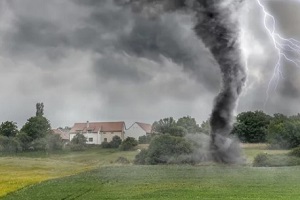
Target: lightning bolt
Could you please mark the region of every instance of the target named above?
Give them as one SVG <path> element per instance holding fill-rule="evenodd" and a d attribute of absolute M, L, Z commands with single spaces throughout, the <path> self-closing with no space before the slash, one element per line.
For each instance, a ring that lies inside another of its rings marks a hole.
<path fill-rule="evenodd" d="M 278 57 L 277 62 L 274 68 L 272 77 L 268 85 L 266 101 L 265 102 L 265 106 L 268 101 L 270 94 L 271 89 L 275 92 L 280 78 L 283 78 L 283 74 L 281 70 L 283 61 L 286 61 L 291 63 L 298 67 L 300 66 L 300 62 L 299 58 L 300 52 L 300 41 L 297 40 L 293 38 L 286 38 L 282 36 L 281 35 L 281 34 L 277 32 L 276 27 L 276 20 L 274 16 L 267 10 L 264 4 L 262 4 L 260 0 L 257 0 L 258 5 L 260 6 L 264 14 L 263 20 L 264 28 L 265 28 L 273 43 L 275 49 L 276 49 Z"/>

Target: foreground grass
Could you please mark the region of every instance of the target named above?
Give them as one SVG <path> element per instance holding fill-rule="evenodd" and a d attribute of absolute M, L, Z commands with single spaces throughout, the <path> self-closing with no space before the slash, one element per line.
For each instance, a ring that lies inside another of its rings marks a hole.
<path fill-rule="evenodd" d="M 241 167 L 231 166 L 177 166 L 132 166 L 106 167 L 72 176 L 44 182 L 40 184 L 25 188 L 3 198 L 5 200 L 24 200 L 41 199 L 45 200 L 50 199 L 120 199 L 201 199 L 241 200 L 245 199 L 278 200 L 284 200 L 299 199 L 300 193 L 300 180 L 298 175 L 300 174 L 300 167 L 266 168 Z"/>
<path fill-rule="evenodd" d="M 0 197 L 26 186 L 38 183 L 47 180 L 71 175 L 97 168 L 108 165 L 114 165 L 114 162 L 120 155 L 132 160 L 137 152 L 121 152 L 116 150 L 94 149 L 90 149 L 83 152 L 67 152 L 51 154 L 48 154 L 41 152 L 24 153 L 11 156 L 0 157 Z"/>

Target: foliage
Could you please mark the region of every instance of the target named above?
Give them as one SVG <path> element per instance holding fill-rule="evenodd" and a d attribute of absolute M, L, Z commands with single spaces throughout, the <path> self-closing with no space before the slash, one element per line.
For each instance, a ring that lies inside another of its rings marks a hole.
<path fill-rule="evenodd" d="M 291 156 L 299 157 L 300 159 L 300 147 L 295 147 L 297 148 L 292 149 L 290 153 L 288 154 Z"/>
<path fill-rule="evenodd" d="M 20 143 L 21 149 L 27 151 L 25 150 L 29 150 L 32 140 L 33 139 L 24 132 L 20 132 L 16 137 Z"/>
<path fill-rule="evenodd" d="M 16 136 L 18 132 L 18 128 L 15 122 L 9 121 L 5 121 L 7 122 L 2 122 L 0 126 L 0 135 L 8 137 L 14 137 Z"/>
<path fill-rule="evenodd" d="M 209 120 L 205 120 L 207 121 L 203 121 L 200 127 L 201 128 L 201 132 L 208 135 L 209 133 L 210 135 L 210 128 L 211 130 L 210 125 L 210 124 Z"/>
<path fill-rule="evenodd" d="M 187 131 L 184 127 L 178 126 L 175 120 L 171 117 L 167 118 L 161 119 L 157 122 L 157 121 L 153 123 L 152 128 L 155 133 L 168 134 L 175 136 L 184 136 L 187 132 Z M 181 123 L 183 124 L 184 122 L 183 118 Z"/>
<path fill-rule="evenodd" d="M 186 116 L 184 117 L 183 117 L 177 120 L 177 121 L 176 125 L 180 127 L 183 127 L 186 131 L 188 133 L 200 133 L 202 131 L 198 124 L 197 123 L 195 119 L 190 116 Z"/>
<path fill-rule="evenodd" d="M 44 114 L 44 104 L 42 103 L 37 103 L 36 106 L 36 116 L 43 116 Z"/>
<path fill-rule="evenodd" d="M 122 142 L 122 140 L 119 136 L 114 136 L 112 139 L 111 143 L 110 141 L 110 148 L 118 148 Z"/>
<path fill-rule="evenodd" d="M 31 139 L 31 141 L 38 139 L 43 138 L 51 131 L 51 126 L 49 122 L 45 117 L 41 116 L 36 116 L 28 119 L 24 126 L 22 127 L 21 132 L 23 132 L 27 134 Z"/>
<path fill-rule="evenodd" d="M 152 128 L 154 132 L 165 134 L 165 133 L 169 133 L 170 128 L 175 127 L 176 125 L 176 121 L 171 117 L 168 118 L 160 119 L 158 122 L 156 121 L 153 123 Z"/>
<path fill-rule="evenodd" d="M 253 162 L 253 166 L 258 167 L 273 167 L 290 166 L 295 166 L 300 165 L 300 158 L 290 156 L 286 155 L 274 155 L 268 154 L 262 153 L 264 154 L 258 154 L 255 158 Z"/>
<path fill-rule="evenodd" d="M 74 151 L 82 151 L 86 149 L 86 144 L 87 140 L 85 136 L 83 134 L 77 133 L 73 138 L 70 143 L 70 149 Z"/>
<path fill-rule="evenodd" d="M 152 134 L 148 134 L 146 135 L 140 136 L 138 139 L 139 144 L 149 144 L 152 138 Z"/>
<path fill-rule="evenodd" d="M 101 143 L 101 147 L 104 148 L 118 148 L 122 142 L 122 140 L 119 136 L 115 136 L 111 139 L 113 140 L 110 142 L 105 141 Z"/>
<path fill-rule="evenodd" d="M 13 153 L 17 153 L 15 152 L 21 151 L 21 146 L 19 142 L 16 138 L 3 136 L 0 136 L 0 152 Z"/>
<path fill-rule="evenodd" d="M 54 151 L 58 150 L 62 150 L 63 146 L 63 142 L 61 137 L 59 136 L 61 135 L 54 134 L 50 134 L 46 136 L 47 146 L 47 150 Z"/>
<path fill-rule="evenodd" d="M 234 125 L 234 127 L 232 133 L 233 134 L 237 135 L 239 139 L 243 142 L 250 143 L 262 143 L 266 141 L 266 137 L 268 125 L 270 124 L 271 117 L 263 112 L 264 111 L 259 111 L 251 112 L 253 111 L 249 111 L 247 112 L 243 112 L 238 115 L 236 119 L 237 121 Z"/>
<path fill-rule="evenodd" d="M 136 158 L 135 162 L 141 164 L 149 164 L 153 165 L 156 164 L 179 163 L 184 163 L 188 161 L 185 158 L 188 154 L 192 152 L 191 145 L 191 144 L 181 137 L 172 136 L 170 135 L 165 134 L 163 135 L 157 136 L 153 138 L 151 142 L 147 151 L 148 152 L 142 151 L 136 157 Z"/>
<path fill-rule="evenodd" d="M 300 145 L 300 120 L 296 120 L 287 118 L 280 115 L 281 116 L 274 116 L 274 120 L 272 120 L 268 129 L 268 133 L 267 140 L 268 142 L 271 146 L 271 148 L 275 148 L 288 149 L 294 148 Z"/>
<path fill-rule="evenodd" d="M 120 156 L 115 162 L 115 163 L 122 164 L 130 164 L 130 161 L 126 158 L 122 156 Z"/>
<path fill-rule="evenodd" d="M 148 156 L 148 150 L 144 149 L 142 149 L 135 157 L 134 164 L 143 165 L 147 164 L 146 160 Z"/>
<path fill-rule="evenodd" d="M 120 148 L 121 150 L 126 151 L 134 149 L 134 146 L 135 148 L 138 144 L 138 141 L 136 140 L 134 140 L 136 139 L 132 137 L 128 137 L 121 143 Z"/>

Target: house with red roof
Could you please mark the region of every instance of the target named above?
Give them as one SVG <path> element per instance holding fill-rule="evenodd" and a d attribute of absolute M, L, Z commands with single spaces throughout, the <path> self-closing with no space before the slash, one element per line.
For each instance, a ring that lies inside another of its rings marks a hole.
<path fill-rule="evenodd" d="M 125 138 L 130 137 L 132 137 L 138 140 L 140 136 L 144 136 L 152 133 L 152 125 L 150 124 L 138 122 L 134 122 L 129 128 L 125 130 Z"/>
<path fill-rule="evenodd" d="M 100 144 L 103 142 L 110 142 L 114 136 L 119 136 L 122 140 L 124 139 L 125 127 L 125 122 L 122 121 L 118 122 L 90 122 L 88 121 L 84 123 L 75 123 L 73 127 L 71 128 L 70 133 L 70 141 L 72 140 L 74 136 L 78 133 L 83 134 L 87 139 L 87 144 Z"/>
<path fill-rule="evenodd" d="M 70 138 L 69 131 L 63 130 L 59 128 L 57 129 L 53 129 L 51 130 L 52 134 L 55 134 L 60 136 L 62 140 L 62 141 L 66 143 L 70 141 Z"/>

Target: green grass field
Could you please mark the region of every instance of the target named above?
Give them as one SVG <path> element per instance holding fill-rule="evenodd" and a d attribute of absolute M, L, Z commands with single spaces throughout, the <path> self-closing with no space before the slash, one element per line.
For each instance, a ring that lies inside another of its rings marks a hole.
<path fill-rule="evenodd" d="M 83 199 L 87 200 L 92 199 L 165 199 L 214 199 L 229 200 L 256 199 L 271 200 L 278 199 L 291 200 L 300 198 L 300 167 L 268 168 L 238 167 L 236 166 L 174 166 L 129 166 L 105 167 L 73 176 L 44 182 L 21 190 L 10 195 L 2 199 L 9 200 L 56 199 Z"/>
<path fill-rule="evenodd" d="M 45 153 L 37 152 L 17 154 L 18 155 L 0 157 L 0 197 L 26 186 L 38 183 L 47 180 L 71 175 L 108 165 L 115 165 L 114 162 L 120 155 L 132 160 L 137 152 L 121 152 L 116 150 L 96 149 L 91 149 L 81 152 L 68 152 L 52 154 L 49 155 Z"/>
<path fill-rule="evenodd" d="M 113 162 L 120 156 L 125 157 L 132 161 L 137 152 L 122 152 L 115 150 L 109 150 L 93 149 L 83 152 L 53 154 L 49 155 L 43 154 L 25 154 L 21 156 L 7 157 L 0 157 L 0 195 L 5 199 L 66 199 L 161 199 L 264 199 L 300 199 L 300 167 L 259 168 L 251 167 L 251 163 L 254 157 L 259 153 L 266 152 L 270 154 L 284 154 L 288 151 L 281 151 L 267 150 L 265 145 L 242 145 L 249 162 L 247 166 L 218 166 L 214 165 L 190 166 L 180 166 L 176 165 L 164 166 L 145 166 L 121 165 Z"/>

